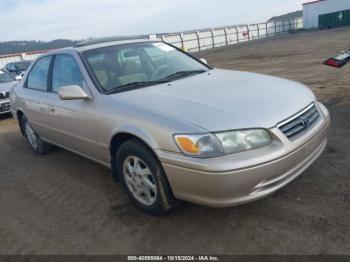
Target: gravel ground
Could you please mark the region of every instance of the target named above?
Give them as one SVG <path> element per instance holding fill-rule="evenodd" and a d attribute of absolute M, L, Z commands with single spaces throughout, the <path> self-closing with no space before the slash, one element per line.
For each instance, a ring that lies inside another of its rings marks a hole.
<path fill-rule="evenodd" d="M 323 60 L 350 46 L 350 30 L 342 30 L 294 34 L 277 39 L 261 40 L 227 48 L 219 48 L 198 54 L 207 58 L 210 63 L 218 67 L 253 71 L 280 76 L 300 81 L 311 86 L 319 98 L 326 103 L 331 112 L 333 120 L 329 144 L 324 154 L 298 179 L 268 198 L 248 205 L 225 209 L 213 209 L 187 203 L 180 205 L 168 217 L 156 217 L 145 214 L 134 208 L 122 191 L 120 185 L 112 182 L 109 170 L 81 157 L 61 149 L 44 156 L 34 155 L 21 135 L 14 120 L 8 116 L 0 117 L 0 254 L 170 254 L 322 254 L 350 254 L 350 119 L 349 68 L 337 70 L 320 65 Z"/>
<path fill-rule="evenodd" d="M 350 28 L 325 31 L 318 31 L 292 34 L 279 37 L 277 41 L 274 39 L 266 39 L 244 43 L 230 47 L 218 48 L 199 53 L 197 56 L 206 58 L 210 64 L 220 68 L 250 71 L 277 76 L 301 82 L 311 87 L 321 101 L 325 101 L 334 98 L 342 98 L 338 102 L 342 105 L 350 105 L 350 65 L 346 66 L 339 70 L 329 67 L 323 65 L 322 62 L 331 57 L 335 56 L 341 51 L 350 49 Z"/>

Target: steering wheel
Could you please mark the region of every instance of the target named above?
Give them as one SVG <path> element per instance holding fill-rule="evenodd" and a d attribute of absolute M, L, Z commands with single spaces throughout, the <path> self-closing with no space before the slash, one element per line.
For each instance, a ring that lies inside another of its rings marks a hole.
<path fill-rule="evenodd" d="M 158 67 L 152 75 L 152 79 L 158 79 L 166 76 L 166 72 L 171 71 L 170 67 L 167 65 L 162 65 Z"/>

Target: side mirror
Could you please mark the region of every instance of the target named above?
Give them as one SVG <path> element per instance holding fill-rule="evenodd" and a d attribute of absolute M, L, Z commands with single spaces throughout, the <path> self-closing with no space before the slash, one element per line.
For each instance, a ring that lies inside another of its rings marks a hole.
<path fill-rule="evenodd" d="M 203 63 L 207 65 L 208 65 L 208 63 L 206 59 L 204 58 L 200 58 L 199 60 Z"/>
<path fill-rule="evenodd" d="M 87 99 L 91 98 L 89 96 L 80 86 L 76 85 L 69 85 L 71 86 L 67 86 L 61 87 L 58 91 L 59 98 L 62 100 L 75 100 L 83 99 Z"/>
<path fill-rule="evenodd" d="M 18 81 L 22 80 L 23 76 L 21 75 L 19 75 L 15 77 L 15 80 Z"/>

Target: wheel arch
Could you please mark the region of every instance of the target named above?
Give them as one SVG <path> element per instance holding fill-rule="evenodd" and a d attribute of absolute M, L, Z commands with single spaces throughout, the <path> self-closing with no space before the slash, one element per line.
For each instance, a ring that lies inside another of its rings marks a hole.
<path fill-rule="evenodd" d="M 24 129 L 22 125 L 22 119 L 24 115 L 23 111 L 21 110 L 17 110 L 16 115 L 17 119 L 20 129 L 21 132 L 24 137 Z"/>
<path fill-rule="evenodd" d="M 113 178 L 116 182 L 118 179 L 118 175 L 116 169 L 116 163 L 115 154 L 122 144 L 129 140 L 134 139 L 138 140 L 140 142 L 151 151 L 153 155 L 159 162 L 159 159 L 155 151 L 158 147 L 156 141 L 148 134 L 144 130 L 130 126 L 125 126 L 114 133 L 110 141 L 109 148 Z"/>
<path fill-rule="evenodd" d="M 121 145 L 130 140 L 134 139 L 138 141 L 147 148 L 148 148 L 156 160 L 160 163 L 160 167 L 163 171 L 164 177 L 163 177 L 168 189 L 169 190 L 165 191 L 165 189 L 162 190 L 163 194 L 167 194 L 165 192 L 167 192 L 169 199 L 168 207 L 175 206 L 178 202 L 175 197 L 170 183 L 165 172 L 157 155 L 154 150 L 158 148 L 159 147 L 152 147 L 149 141 L 146 140 L 141 138 L 136 134 L 124 131 L 115 134 L 112 138 L 110 144 L 111 163 L 112 173 L 113 178 L 116 183 L 118 180 L 117 166 L 116 159 L 116 155 L 117 151 Z"/>

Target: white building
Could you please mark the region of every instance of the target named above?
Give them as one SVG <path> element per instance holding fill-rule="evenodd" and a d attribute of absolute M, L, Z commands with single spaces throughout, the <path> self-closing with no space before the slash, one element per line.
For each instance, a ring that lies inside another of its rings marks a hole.
<path fill-rule="evenodd" d="M 331 13 L 350 9 L 350 0 L 317 0 L 319 1 L 315 1 L 304 3 L 303 6 L 303 10 L 304 28 L 308 29 L 309 28 L 317 28 L 319 25 L 319 15 Z"/>

